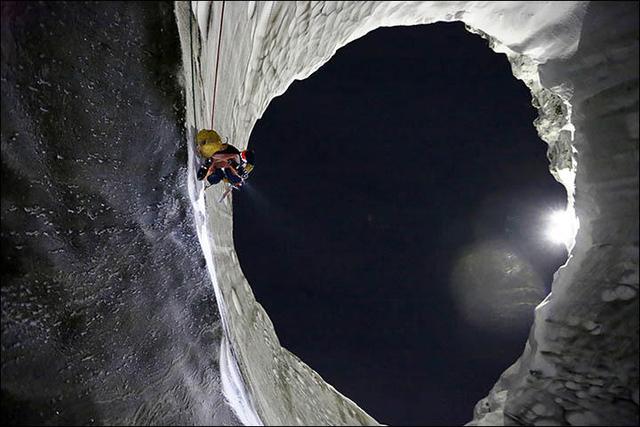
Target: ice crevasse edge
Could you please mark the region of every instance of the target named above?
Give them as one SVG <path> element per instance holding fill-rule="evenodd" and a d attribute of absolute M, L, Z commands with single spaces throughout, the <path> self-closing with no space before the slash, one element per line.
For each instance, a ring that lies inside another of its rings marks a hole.
<path fill-rule="evenodd" d="M 211 126 L 211 111 L 218 41 L 221 46 L 214 127 L 240 148 L 246 147 L 252 128 L 273 98 L 282 94 L 294 80 L 306 78 L 332 57 L 337 49 L 379 27 L 424 24 L 442 21 L 463 21 L 469 30 L 487 38 L 492 50 L 507 54 L 514 75 L 528 86 L 539 115 L 535 122 L 540 137 L 547 143 L 551 172 L 567 189 L 569 210 L 577 216 L 580 225 L 567 264 L 555 275 L 551 294 L 539 305 L 524 353 L 499 379 L 487 397 L 477 404 L 471 424 L 549 423 L 637 425 L 638 419 L 638 3 L 554 2 L 226 2 L 222 39 L 218 40 L 222 2 L 175 2 L 183 55 L 185 87 L 189 97 L 195 81 L 196 112 L 187 100 L 188 129 Z M 221 346 L 221 367 L 224 393 L 242 422 L 249 425 L 376 425 L 376 421 L 330 385 L 294 355 L 281 347 L 267 314 L 257 302 L 241 270 L 233 245 L 231 203 L 216 203 L 222 191 L 216 188 L 205 196 L 192 174 L 188 184 L 199 236 L 216 295 L 225 333 Z M 192 19 L 195 72 L 191 73 L 189 20 Z M 190 171 L 195 171 L 193 147 L 189 148 Z"/>

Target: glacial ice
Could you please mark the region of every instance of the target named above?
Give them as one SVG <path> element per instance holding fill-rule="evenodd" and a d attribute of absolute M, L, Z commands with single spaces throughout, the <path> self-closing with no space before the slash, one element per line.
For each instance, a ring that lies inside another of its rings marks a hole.
<path fill-rule="evenodd" d="M 306 78 L 330 59 L 337 49 L 379 27 L 462 20 L 469 30 L 487 39 L 492 50 L 508 55 L 514 75 L 529 87 L 540 117 L 534 122 L 541 138 L 547 143 L 551 174 L 567 188 L 568 210 L 580 220 L 567 264 L 556 273 L 550 295 L 537 307 L 534 324 L 522 356 L 500 377 L 488 396 L 477 403 L 470 425 L 541 424 L 585 425 L 592 424 L 630 425 L 638 423 L 638 3 L 540 2 L 227 2 L 225 6 L 215 123 L 210 123 L 213 80 L 222 2 L 176 2 L 176 14 L 180 31 L 187 93 L 191 94 L 189 19 L 195 19 L 194 50 L 197 111 L 187 102 L 188 121 L 192 132 L 195 117 L 200 127 L 214 127 L 240 148 L 246 147 L 252 128 L 273 98 L 282 94 L 294 80 Z M 192 175 L 188 184 L 194 208 L 199 237 L 215 290 L 226 337 L 221 346 L 221 364 L 225 395 L 244 424 L 307 425 L 375 425 L 376 421 L 325 381 L 302 361 L 281 346 L 266 312 L 256 301 L 241 269 L 233 247 L 231 203 L 218 204 L 219 188 L 205 196 Z M 193 149 L 189 149 L 191 170 L 195 170 Z"/>

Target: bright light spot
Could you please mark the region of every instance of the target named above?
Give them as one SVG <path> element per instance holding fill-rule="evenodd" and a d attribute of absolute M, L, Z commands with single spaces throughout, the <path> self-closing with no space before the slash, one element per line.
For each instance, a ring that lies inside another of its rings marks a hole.
<path fill-rule="evenodd" d="M 555 211 L 549 216 L 546 234 L 547 239 L 554 243 L 561 244 L 570 245 L 575 235 L 577 227 L 577 221 L 574 215 L 567 211 Z"/>

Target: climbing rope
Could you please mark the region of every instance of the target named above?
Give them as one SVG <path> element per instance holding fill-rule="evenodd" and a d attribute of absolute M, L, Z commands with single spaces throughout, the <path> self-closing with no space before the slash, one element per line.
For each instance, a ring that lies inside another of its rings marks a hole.
<path fill-rule="evenodd" d="M 190 0 L 189 4 L 190 8 L 189 20 L 190 26 L 189 24 L 190 30 L 190 43 L 191 65 L 192 94 L 193 106 L 194 124 L 196 132 L 198 131 L 197 121 L 196 106 L 195 96 L 194 69 L 194 54 L 193 50 L 192 23 L 193 20 L 191 15 L 193 12 L 192 6 L 192 2 Z"/>
<path fill-rule="evenodd" d="M 213 94 L 212 105 L 211 128 L 214 129 L 214 124 L 215 104 L 217 88 L 217 80 L 219 64 L 220 50 L 222 34 L 224 13 L 225 1 L 222 1 L 222 6 L 220 24 L 218 43 L 216 59 L 216 63 Z"/>
<path fill-rule="evenodd" d="M 223 0 L 222 5 L 219 34 L 216 58 L 213 95 L 212 100 L 212 105 L 211 128 L 213 128 L 215 113 L 215 105 L 217 89 L 217 83 L 219 64 L 221 42 L 222 36 L 225 3 Z M 191 14 L 190 15 L 189 23 L 190 33 L 190 41 L 191 63 L 192 96 L 194 116 L 194 124 L 197 131 L 198 130 L 196 113 L 195 86 L 194 78 L 195 74 L 193 43 L 193 24 Z M 192 3 L 190 0 L 190 10 L 193 14 Z"/>

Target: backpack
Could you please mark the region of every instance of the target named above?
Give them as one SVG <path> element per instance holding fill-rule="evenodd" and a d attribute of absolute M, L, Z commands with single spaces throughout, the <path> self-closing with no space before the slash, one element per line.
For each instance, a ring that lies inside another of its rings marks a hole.
<path fill-rule="evenodd" d="M 227 149 L 228 144 L 222 142 L 220 135 L 214 130 L 201 129 L 198 133 L 196 137 L 196 142 L 199 154 L 204 158 L 208 158 L 217 152 Z"/>

